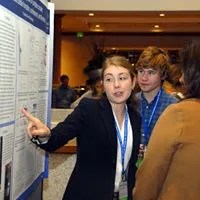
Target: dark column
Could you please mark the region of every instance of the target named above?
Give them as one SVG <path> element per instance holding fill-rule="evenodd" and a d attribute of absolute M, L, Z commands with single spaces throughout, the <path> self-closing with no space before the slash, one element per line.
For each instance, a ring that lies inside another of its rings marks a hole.
<path fill-rule="evenodd" d="M 58 80 L 60 76 L 61 68 L 61 48 L 62 32 L 61 28 L 62 24 L 62 18 L 64 15 L 59 14 L 55 14 L 54 19 L 54 48 L 53 65 L 53 84 L 57 84 L 59 83 Z"/>

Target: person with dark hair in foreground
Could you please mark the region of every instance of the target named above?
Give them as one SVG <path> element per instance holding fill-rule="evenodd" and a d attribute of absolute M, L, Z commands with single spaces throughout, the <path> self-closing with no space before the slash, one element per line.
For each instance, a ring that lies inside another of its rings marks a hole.
<path fill-rule="evenodd" d="M 64 195 L 63 200 L 111 200 L 132 199 L 132 190 L 134 186 L 136 168 L 135 163 L 136 163 L 140 140 L 140 118 L 139 114 L 134 107 L 135 103 L 134 97 L 132 92 L 135 85 L 135 79 L 130 62 L 125 57 L 119 56 L 107 57 L 103 65 L 102 72 L 102 82 L 105 94 L 101 99 L 90 99 L 86 98 L 82 99 L 78 105 L 70 115 L 66 119 L 51 130 L 38 119 L 33 116 L 23 108 L 22 111 L 29 121 L 28 128 L 28 133 L 34 142 L 44 150 L 51 152 L 66 144 L 70 140 L 77 137 L 77 160 Z"/>
<path fill-rule="evenodd" d="M 133 193 L 133 199 L 138 200 L 200 200 L 200 175 L 199 171 L 200 167 L 200 128 L 199 124 L 200 120 L 200 47 L 200 41 L 191 41 L 185 46 L 181 52 L 181 61 L 180 65 L 182 70 L 182 80 L 184 84 L 185 92 L 184 94 L 185 98 L 178 103 L 170 105 L 161 115 L 154 129 L 148 145 L 148 148 L 143 161 L 136 175 L 136 184 Z"/>

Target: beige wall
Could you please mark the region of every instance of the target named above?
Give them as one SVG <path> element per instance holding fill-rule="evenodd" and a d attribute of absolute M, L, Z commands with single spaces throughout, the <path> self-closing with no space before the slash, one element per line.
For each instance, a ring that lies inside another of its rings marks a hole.
<path fill-rule="evenodd" d="M 108 10 L 117 11 L 164 11 L 169 10 L 167 11 L 188 10 L 200 10 L 200 1 L 198 0 L 174 0 L 176 1 L 170 0 L 86 0 L 88 1 L 82 0 L 51 0 L 51 2 L 55 3 L 55 9 L 58 10 L 82 10 L 95 11 L 99 10 L 110 11 Z"/>
<path fill-rule="evenodd" d="M 63 38 L 62 36 L 61 53 L 61 74 L 66 74 L 69 76 L 70 80 L 69 84 L 74 87 L 76 86 L 80 86 L 81 84 L 85 84 L 85 80 L 88 78 L 83 74 L 83 69 L 87 64 L 88 61 L 92 55 L 91 54 L 85 41 L 83 41 L 79 39 L 74 36 L 64 36 Z"/>

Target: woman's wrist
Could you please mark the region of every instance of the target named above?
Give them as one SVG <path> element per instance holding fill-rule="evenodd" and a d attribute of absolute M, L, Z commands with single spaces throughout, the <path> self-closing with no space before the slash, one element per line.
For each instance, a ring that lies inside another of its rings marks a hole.
<path fill-rule="evenodd" d="M 39 136 L 33 136 L 31 139 L 32 142 L 38 145 L 46 144 L 51 136 L 51 132 L 50 131 L 49 135 L 43 137 Z"/>

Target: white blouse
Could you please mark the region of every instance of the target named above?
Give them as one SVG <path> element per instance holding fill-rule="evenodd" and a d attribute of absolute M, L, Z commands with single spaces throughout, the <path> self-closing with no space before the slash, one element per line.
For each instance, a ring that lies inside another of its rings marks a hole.
<path fill-rule="evenodd" d="M 122 163 L 121 152 L 121 148 L 120 143 L 118 137 L 117 138 L 118 143 L 117 150 L 117 158 L 116 167 L 115 184 L 115 190 L 113 191 L 118 192 L 119 190 L 119 185 L 121 181 L 122 175 Z M 124 165 L 125 171 L 127 167 L 131 156 L 133 143 L 133 134 L 132 127 L 130 121 L 129 114 L 128 116 L 128 127 L 127 144 L 125 154 L 125 156 Z M 118 122 L 114 113 L 113 111 L 113 114 L 117 125 L 120 132 L 121 137 L 122 141 L 123 144 L 124 140 L 124 130 L 125 118 L 124 118 L 121 130 L 118 123 Z M 116 131 L 116 136 L 117 134 L 117 129 Z"/>

